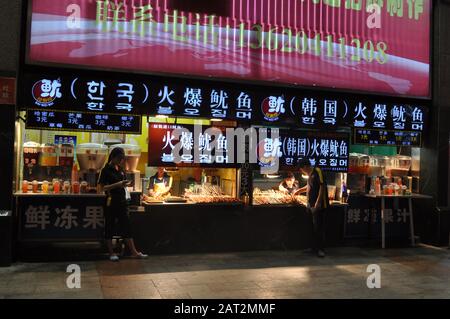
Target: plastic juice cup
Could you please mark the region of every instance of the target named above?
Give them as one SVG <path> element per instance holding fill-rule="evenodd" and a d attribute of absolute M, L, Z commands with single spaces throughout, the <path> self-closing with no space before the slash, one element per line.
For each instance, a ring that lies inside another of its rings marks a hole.
<path fill-rule="evenodd" d="M 72 185 L 72 192 L 75 194 L 79 194 L 80 192 L 80 183 L 78 182 L 74 182 Z"/>
<path fill-rule="evenodd" d="M 28 193 L 28 181 L 24 180 L 22 183 L 22 193 Z"/>
<path fill-rule="evenodd" d="M 46 194 L 47 194 L 49 189 L 49 185 L 48 181 L 44 181 L 42 184 L 42 192 Z"/>
<path fill-rule="evenodd" d="M 388 195 L 393 195 L 394 191 L 394 189 L 392 185 L 391 184 L 388 188 Z"/>
<path fill-rule="evenodd" d="M 55 194 L 59 194 L 60 192 L 60 188 L 61 186 L 59 181 L 57 180 L 56 179 L 53 183 L 54 192 Z"/>
<path fill-rule="evenodd" d="M 87 193 L 88 183 L 84 181 L 82 182 L 81 183 L 81 190 L 80 188 L 81 193 Z"/>
<path fill-rule="evenodd" d="M 35 179 L 32 183 L 32 192 L 34 193 L 38 193 L 38 187 L 39 185 L 37 181 Z"/>
<path fill-rule="evenodd" d="M 64 193 L 68 194 L 70 191 L 70 182 L 66 181 L 65 181 L 63 185 Z"/>

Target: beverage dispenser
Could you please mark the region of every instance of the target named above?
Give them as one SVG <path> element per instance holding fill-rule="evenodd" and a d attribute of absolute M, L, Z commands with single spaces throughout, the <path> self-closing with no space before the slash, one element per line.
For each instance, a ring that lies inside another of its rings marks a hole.
<path fill-rule="evenodd" d="M 108 153 L 108 147 L 104 145 L 92 143 L 88 143 L 84 144 L 80 144 L 77 146 L 76 153 L 78 163 L 80 167 L 80 175 L 82 179 L 88 183 L 88 191 L 92 192 L 96 191 L 97 182 L 101 170 L 104 166 L 107 159 Z"/>
<path fill-rule="evenodd" d="M 57 175 L 56 171 L 58 170 L 58 146 L 53 144 L 43 144 L 41 149 L 40 164 L 41 167 L 44 168 L 43 173 L 44 174 L 42 178 L 46 180 L 50 179 L 52 177 Z"/>
<path fill-rule="evenodd" d="M 26 142 L 23 146 L 23 155 L 24 161 L 23 180 L 34 180 L 39 178 L 40 163 L 41 147 L 40 143 L 32 142 Z"/>
<path fill-rule="evenodd" d="M 370 162 L 370 157 L 364 154 L 354 153 L 349 153 L 349 169 L 347 178 L 347 182 L 346 186 L 353 194 L 360 193 L 366 193 Z"/>

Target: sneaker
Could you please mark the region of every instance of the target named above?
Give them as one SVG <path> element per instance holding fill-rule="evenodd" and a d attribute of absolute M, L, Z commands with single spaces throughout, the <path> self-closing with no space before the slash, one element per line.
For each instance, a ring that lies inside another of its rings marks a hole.
<path fill-rule="evenodd" d="M 144 254 L 140 252 L 135 256 L 131 256 L 131 258 L 136 259 L 144 259 L 148 258 L 148 255 Z"/>
<path fill-rule="evenodd" d="M 309 248 L 308 249 L 304 249 L 303 252 L 305 254 L 313 254 L 317 251 L 313 250 L 315 249 Z"/>
<path fill-rule="evenodd" d="M 317 255 L 318 257 L 323 258 L 325 257 L 325 252 L 322 250 L 318 250 Z"/>
<path fill-rule="evenodd" d="M 119 261 L 119 257 L 116 255 L 111 255 L 110 257 L 110 261 L 114 262 L 118 262 Z"/>

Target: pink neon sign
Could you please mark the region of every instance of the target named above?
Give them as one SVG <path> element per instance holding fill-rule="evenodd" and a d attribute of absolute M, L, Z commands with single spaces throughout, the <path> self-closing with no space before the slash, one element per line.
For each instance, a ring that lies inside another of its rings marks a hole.
<path fill-rule="evenodd" d="M 29 63 L 51 63 L 133 71 L 148 73 L 178 74 L 239 80 L 271 82 L 293 85 L 324 87 L 408 96 L 429 97 L 430 24 L 431 6 L 430 0 L 226 0 L 219 1 L 187 0 L 98 0 L 33 0 L 31 6 L 32 15 L 29 54 Z"/>

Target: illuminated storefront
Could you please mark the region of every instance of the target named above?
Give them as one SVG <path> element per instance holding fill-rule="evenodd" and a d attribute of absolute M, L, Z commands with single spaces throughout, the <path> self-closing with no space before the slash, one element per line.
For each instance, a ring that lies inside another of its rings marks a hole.
<path fill-rule="evenodd" d="M 180 8 L 178 1 L 65 1 L 29 0 L 28 40 L 21 68 L 18 105 L 20 110 L 18 144 L 23 146 L 18 154 L 15 192 L 21 230 L 21 240 L 101 239 L 101 224 L 90 217 L 100 217 L 103 194 L 95 194 L 95 172 L 89 177 L 77 156 L 86 149 L 107 153 L 116 144 L 125 144 L 139 164 L 128 172 L 134 179 L 132 217 L 137 242 L 150 251 L 164 252 L 278 248 L 296 248 L 308 245 L 308 216 L 304 197 L 294 198 L 280 194 L 277 187 L 289 172 L 294 172 L 300 183 L 306 183 L 295 167 L 300 160 L 305 159 L 326 171 L 332 208 L 329 219 L 330 245 L 341 244 L 344 236 L 372 223 L 371 214 L 380 214 L 375 206 L 363 206 L 370 195 L 409 196 L 420 191 L 418 179 L 414 188 L 415 161 L 420 160 L 420 146 L 429 126 L 430 66 L 429 33 L 431 5 L 429 1 L 404 2 L 404 7 L 376 6 L 377 2 L 333 1 L 232 1 L 204 6 L 200 11 L 186 12 L 186 0 Z M 149 180 L 159 167 L 165 167 L 173 182 L 170 196 L 149 196 Z M 74 152 L 70 163 L 57 178 L 47 164 L 42 165 L 42 157 L 51 150 L 60 164 L 62 148 L 71 142 Z M 56 196 L 41 188 L 55 178 L 71 185 L 70 191 L 57 197 L 61 204 L 38 204 L 32 199 Z M 96 227 L 90 234 L 65 232 L 60 215 L 68 213 L 77 208 L 77 228 Z M 33 175 L 36 168 L 25 161 L 25 150 L 35 152 L 42 174 Z M 374 171 L 381 155 L 388 156 L 389 170 Z M 73 192 L 73 183 L 87 183 L 93 193 Z M 343 185 L 347 185 L 354 200 L 344 204 L 341 198 Z M 98 201 L 76 208 L 78 195 Z M 280 164 L 275 172 L 265 173 L 261 170 L 270 166 L 275 157 Z M 45 220 L 40 209 L 47 207 L 51 217 Z M 180 162 L 175 160 L 177 144 L 181 144 Z M 392 214 L 404 213 L 403 207 L 394 207 Z M 239 138 L 254 130 L 253 138 Z M 216 153 L 210 154 L 209 144 L 214 144 Z M 377 177 L 385 184 L 375 188 Z M 38 217 L 42 223 L 27 225 Z M 54 232 L 43 233 L 49 224 Z M 175 129 L 185 130 L 176 137 Z M 406 178 L 400 186 L 398 177 Z M 230 154 L 229 144 L 236 146 Z M 395 184 L 401 189 L 395 195 Z M 408 157 L 400 164 L 400 156 Z M 229 240 L 233 232 L 237 240 Z"/>

